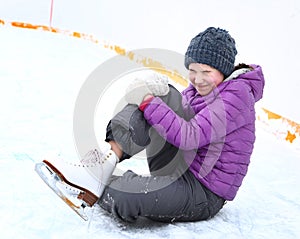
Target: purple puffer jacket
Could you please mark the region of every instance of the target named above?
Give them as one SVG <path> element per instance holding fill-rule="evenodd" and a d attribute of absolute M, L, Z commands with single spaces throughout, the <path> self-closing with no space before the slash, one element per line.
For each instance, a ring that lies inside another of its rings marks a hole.
<path fill-rule="evenodd" d="M 264 85 L 264 78 L 261 67 L 256 65 L 251 65 L 253 70 L 240 74 L 244 69 L 235 72 L 207 96 L 201 97 L 191 84 L 182 92 L 183 98 L 183 105 L 185 112 L 185 117 L 181 118 L 172 111 L 159 97 L 155 97 L 144 109 L 144 116 L 150 125 L 152 125 L 158 132 L 162 136 L 170 143 L 183 150 L 185 160 L 189 165 L 189 169 L 201 183 L 213 192 L 227 200 L 233 200 L 247 172 L 255 140 L 255 110 L 254 106 L 255 102 L 262 98 Z"/>

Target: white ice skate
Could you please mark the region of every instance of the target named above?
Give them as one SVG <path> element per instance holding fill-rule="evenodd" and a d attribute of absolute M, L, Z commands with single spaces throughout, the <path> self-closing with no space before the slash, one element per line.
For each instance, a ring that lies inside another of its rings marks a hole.
<path fill-rule="evenodd" d="M 112 174 L 119 159 L 111 149 L 109 144 L 107 143 L 99 150 L 95 149 L 88 152 L 84 158 L 79 162 L 68 162 L 60 158 L 52 158 L 46 159 L 35 165 L 35 169 L 38 174 L 49 187 L 69 206 L 80 216 L 85 220 L 89 220 L 84 210 L 86 206 L 92 207 L 101 196 L 109 179 Z"/>

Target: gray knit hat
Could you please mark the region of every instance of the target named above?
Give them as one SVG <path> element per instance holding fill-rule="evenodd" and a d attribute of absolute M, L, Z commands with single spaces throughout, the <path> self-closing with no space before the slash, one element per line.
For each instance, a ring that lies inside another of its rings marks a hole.
<path fill-rule="evenodd" d="M 227 31 L 219 28 L 209 27 L 205 31 L 201 32 L 191 40 L 190 44 L 186 52 L 185 57 L 185 67 L 188 68 L 191 63 L 199 63 L 206 64 L 213 67 L 223 73 L 225 77 L 229 76 L 232 72 L 234 68 L 235 57 L 237 53 L 235 45 L 235 40 L 231 37 Z"/>

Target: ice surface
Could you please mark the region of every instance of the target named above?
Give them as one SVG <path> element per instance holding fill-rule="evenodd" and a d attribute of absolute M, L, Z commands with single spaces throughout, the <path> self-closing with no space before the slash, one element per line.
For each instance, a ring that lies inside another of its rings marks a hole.
<path fill-rule="evenodd" d="M 81 219 L 58 198 L 42 181 L 34 171 L 34 163 L 41 161 L 48 153 L 62 154 L 68 157 L 77 157 L 74 147 L 72 131 L 72 120 L 75 100 L 82 83 L 94 68 L 101 62 L 114 55 L 111 51 L 103 49 L 94 44 L 65 36 L 29 30 L 16 29 L 4 26 L 0 28 L 0 83 L 0 100 L 1 104 L 0 119 L 0 152 L 1 198 L 0 211 L 1 238 L 111 238 L 238 238 L 280 238 L 285 239 L 300 238 L 300 200 L 299 189 L 300 153 L 287 144 L 277 140 L 274 136 L 268 133 L 258 124 L 256 144 L 248 174 L 235 200 L 226 204 L 222 211 L 214 218 L 208 221 L 193 223 L 176 223 L 170 224 L 154 223 L 142 218 L 135 224 L 127 224 L 116 220 L 96 206 L 88 211 L 90 221 L 86 222 Z M 132 160 L 122 164 L 124 168 L 129 167 L 139 172 L 147 171 L 143 160 Z"/>

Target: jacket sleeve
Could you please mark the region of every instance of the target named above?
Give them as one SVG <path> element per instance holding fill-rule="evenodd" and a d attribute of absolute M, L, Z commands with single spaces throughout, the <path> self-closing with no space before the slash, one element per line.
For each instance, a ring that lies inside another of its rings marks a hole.
<path fill-rule="evenodd" d="M 163 137 L 170 143 L 176 147 L 185 150 L 196 149 L 208 143 L 210 140 L 208 136 L 210 135 L 210 128 L 211 122 L 204 117 L 200 113 L 196 115 L 188 121 L 180 117 L 173 111 L 159 98 L 155 97 L 149 105 L 145 108 L 144 112 L 144 116 L 150 125 L 156 129 L 159 134 Z M 201 126 L 200 126 L 199 122 L 201 122 Z"/>
<path fill-rule="evenodd" d="M 247 92 L 242 90 L 237 90 L 233 88 L 233 90 L 228 89 L 222 94 L 204 103 L 208 104 L 193 117 L 187 121 L 183 118 L 180 117 L 165 104 L 159 97 L 155 97 L 147 106 L 144 111 L 144 116 L 150 125 L 156 129 L 158 133 L 174 146 L 184 150 L 198 149 L 199 148 L 210 143 L 224 141 L 226 134 L 230 133 L 245 124 L 247 120 L 246 118 L 248 114 L 243 114 L 248 110 L 247 103 L 242 101 L 247 99 Z"/>

